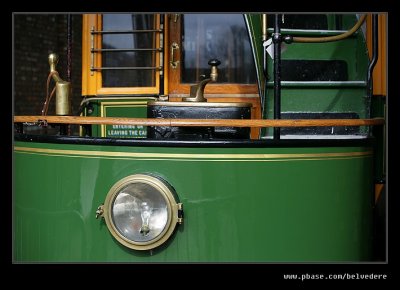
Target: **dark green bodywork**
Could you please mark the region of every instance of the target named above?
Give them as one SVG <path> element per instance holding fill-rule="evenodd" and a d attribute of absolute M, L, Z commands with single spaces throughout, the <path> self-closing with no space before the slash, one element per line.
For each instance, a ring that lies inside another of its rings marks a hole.
<path fill-rule="evenodd" d="M 384 126 L 375 126 L 373 129 L 373 135 L 377 141 L 374 148 L 375 155 L 374 171 L 374 175 L 375 181 L 379 183 L 385 180 L 386 176 L 386 149 L 385 151 L 386 145 L 386 138 L 385 134 L 386 134 Z M 371 104 L 372 111 L 371 113 L 372 117 L 381 117 L 386 118 L 386 96 L 373 96 Z"/>
<path fill-rule="evenodd" d="M 13 235 L 13 257 L 16 262 L 282 262 L 346 262 L 371 261 L 374 158 L 373 150 L 383 151 L 369 145 L 352 147 L 344 145 L 333 147 L 272 146 L 256 147 L 248 140 L 237 148 L 220 147 L 204 144 L 198 147 L 185 147 L 177 141 L 158 147 L 103 145 L 61 144 L 25 142 L 19 141 L 14 144 Z M 137 251 L 126 248 L 114 239 L 103 220 L 95 218 L 96 209 L 103 203 L 111 187 L 124 177 L 140 173 L 149 173 L 161 177 L 174 187 L 184 210 L 184 221 L 166 243 L 150 251 Z M 369 62 L 363 34 L 359 31 L 355 36 L 339 42 L 320 44 L 290 44 L 282 55 L 282 59 L 344 60 L 348 67 L 349 83 L 282 83 L 282 112 L 355 112 L 362 118 L 368 117 L 369 105 L 366 95 L 366 76 Z M 273 118 L 273 64 L 271 58 L 267 59 L 267 79 L 263 78 L 263 55 L 261 33 L 261 14 L 250 14 L 245 17 L 251 40 L 259 82 L 260 97 L 264 98 L 263 118 Z M 87 105 L 84 116 L 145 117 L 146 107 L 143 103 L 143 95 L 127 100 L 116 96 L 112 99 L 92 100 L 90 113 Z M 347 14 L 341 18 L 343 29 L 349 29 L 356 21 L 355 15 Z M 113 136 L 105 134 L 100 125 L 91 127 L 93 137 L 125 137 L 120 134 Z M 336 27 L 336 18 L 332 15 L 328 17 L 329 29 Z M 261 138 L 271 136 L 272 129 L 262 131 Z M 373 104 L 377 116 L 382 112 L 380 104 Z M 376 170 L 375 176 L 383 174 Z"/>
<path fill-rule="evenodd" d="M 250 262 L 299 261 L 370 261 L 372 193 L 372 153 L 369 147 L 287 148 L 187 148 L 165 147 L 131 147 L 57 144 L 16 142 L 14 157 L 14 230 L 13 234 L 14 258 L 18 262 L 39 261 L 165 262 Z M 110 188 L 120 179 L 136 173 L 153 173 L 167 180 L 175 189 L 184 207 L 184 222 L 164 245 L 151 251 L 133 251 L 119 244 L 111 235 L 104 221 L 95 219 L 95 212 L 98 206 L 103 203 Z M 201 154 L 223 154 L 216 158 Z M 125 156 L 137 152 L 139 157 Z M 142 153 L 154 153 L 153 157 Z"/>

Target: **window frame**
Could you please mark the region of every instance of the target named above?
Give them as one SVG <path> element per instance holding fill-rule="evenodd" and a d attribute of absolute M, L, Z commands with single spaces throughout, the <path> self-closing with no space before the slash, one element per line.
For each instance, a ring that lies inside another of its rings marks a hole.
<path fill-rule="evenodd" d="M 170 15 L 168 20 L 170 28 L 168 32 L 169 40 L 168 44 L 169 56 L 171 56 L 171 46 L 173 42 L 177 43 L 179 45 L 179 49 L 174 51 L 174 59 L 179 61 L 177 68 L 172 68 L 171 63 L 165 63 L 168 65 L 169 85 L 169 93 L 170 97 L 185 97 L 189 95 L 190 91 L 190 86 L 194 84 L 185 83 L 181 83 L 182 65 L 182 58 L 181 49 L 183 45 L 182 42 L 182 14 Z M 223 95 L 239 95 L 236 97 L 243 97 L 248 94 L 258 96 L 258 89 L 257 84 L 221 83 L 208 83 L 205 89 L 205 95 L 210 94 L 218 95 L 218 97 L 223 97 Z"/>
<path fill-rule="evenodd" d="M 149 87 L 103 87 L 102 78 L 102 70 L 90 71 L 91 66 L 98 67 L 102 67 L 102 56 L 101 52 L 94 54 L 92 59 L 91 46 L 93 41 L 94 47 L 98 49 L 102 48 L 102 38 L 101 34 L 91 35 L 91 29 L 98 30 L 102 30 L 102 18 L 103 14 L 84 14 L 83 17 L 82 68 L 82 95 L 128 95 L 159 94 L 160 90 L 160 71 L 155 69 L 155 86 Z M 156 25 L 155 29 L 160 29 L 160 14 L 155 14 L 156 18 Z M 160 52 L 156 52 L 156 61 L 155 66 L 160 66 Z M 156 33 L 156 44 L 160 43 L 160 33 Z"/>
<path fill-rule="evenodd" d="M 102 87 L 102 78 L 101 71 L 97 71 L 91 72 L 91 32 L 92 26 L 95 30 L 102 28 L 102 14 L 84 14 L 82 23 L 83 27 L 82 34 L 82 96 L 119 96 L 123 95 L 130 96 L 138 96 L 149 95 L 154 96 L 160 94 L 160 72 L 156 71 L 156 87 Z M 164 51 L 163 55 L 164 75 L 164 94 L 168 95 L 171 102 L 178 101 L 182 101 L 182 98 L 189 96 L 190 88 L 191 84 L 180 84 L 180 78 L 181 71 L 179 65 L 179 70 L 173 71 L 170 64 L 171 52 L 171 45 L 175 40 L 182 48 L 181 37 L 181 24 L 179 14 L 165 14 L 164 31 Z M 205 96 L 209 102 L 228 102 L 251 103 L 251 119 L 261 119 L 261 107 L 257 84 L 214 83 L 209 83 L 205 89 Z M 257 139 L 259 135 L 259 128 L 251 128 L 251 139 Z M 102 64 L 101 52 L 94 55 L 94 61 L 96 65 Z M 100 49 L 102 44 L 101 37 L 95 37 L 95 47 Z M 160 66 L 160 54 L 156 53 L 156 65 Z M 164 15 L 157 14 L 157 28 L 160 28 L 160 17 Z M 175 56 L 180 60 L 181 54 L 179 49 Z M 159 42 L 160 35 L 158 32 L 156 41 Z"/>

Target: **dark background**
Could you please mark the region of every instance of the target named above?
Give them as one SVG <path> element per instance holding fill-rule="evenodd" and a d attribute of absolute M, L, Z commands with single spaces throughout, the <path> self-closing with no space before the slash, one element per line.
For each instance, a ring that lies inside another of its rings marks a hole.
<path fill-rule="evenodd" d="M 59 62 L 56 68 L 63 80 L 67 80 L 67 14 L 14 14 L 13 21 L 13 48 L 14 107 L 14 115 L 40 115 L 46 95 L 46 83 L 49 72 L 48 55 L 56 52 L 59 56 Z M 81 101 L 82 43 L 82 14 L 72 14 L 72 70 L 71 74 L 72 92 L 72 105 L 73 115 L 77 115 L 79 105 Z M 50 103 L 48 115 L 55 115 L 55 97 Z M 50 86 L 51 90 L 55 83 L 52 81 Z"/>

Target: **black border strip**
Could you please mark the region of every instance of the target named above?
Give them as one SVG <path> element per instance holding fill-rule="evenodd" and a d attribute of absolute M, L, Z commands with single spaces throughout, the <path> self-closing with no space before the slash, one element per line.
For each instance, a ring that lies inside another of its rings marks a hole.
<path fill-rule="evenodd" d="M 66 144 L 87 145 L 123 146 L 140 147 L 192 147 L 243 148 L 291 147 L 342 147 L 365 146 L 373 146 L 375 142 L 375 138 L 355 139 L 306 139 L 252 140 L 209 140 L 199 141 L 177 140 L 163 140 L 141 139 L 111 138 L 86 137 L 72 136 L 39 135 L 15 134 L 14 139 L 16 141 L 44 143 Z"/>

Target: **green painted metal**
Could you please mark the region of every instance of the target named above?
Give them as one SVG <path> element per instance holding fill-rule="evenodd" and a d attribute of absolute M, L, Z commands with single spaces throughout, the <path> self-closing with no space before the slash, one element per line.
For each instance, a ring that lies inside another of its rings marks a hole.
<path fill-rule="evenodd" d="M 354 37 L 335 42 L 319 43 L 293 43 L 285 46 L 286 48 L 281 55 L 283 60 L 295 59 L 310 60 L 344 60 L 347 64 L 349 81 L 355 81 L 366 80 L 368 63 L 368 58 L 365 40 L 362 33 L 358 33 L 356 38 Z M 271 80 L 273 80 L 273 61 L 269 58 L 268 76 L 271 76 Z"/>
<path fill-rule="evenodd" d="M 365 117 L 367 113 L 365 103 L 365 98 L 360 97 L 365 95 L 365 88 L 356 87 L 348 88 L 325 88 L 327 87 L 303 88 L 299 89 L 295 87 L 289 87 L 281 91 L 281 106 L 283 112 L 357 112 L 361 118 Z M 270 108 L 266 113 L 266 119 L 273 119 L 273 98 L 268 98 L 266 106 Z M 271 128 L 265 128 L 266 131 L 270 136 L 274 130 Z M 361 128 L 361 132 L 366 132 L 367 128 Z"/>
<path fill-rule="evenodd" d="M 374 155 L 375 159 L 374 166 L 374 179 L 377 181 L 381 181 L 385 179 L 386 173 L 386 157 L 385 159 L 386 152 L 385 133 L 386 135 L 385 126 L 377 126 L 373 128 L 373 135 L 376 139 L 374 150 L 375 154 Z M 375 118 L 376 117 L 385 117 L 386 113 L 385 114 L 386 108 L 386 96 L 373 96 L 371 102 L 371 117 Z"/>
<path fill-rule="evenodd" d="M 283 44 L 284 48 L 281 55 L 282 60 L 341 60 L 346 62 L 348 73 L 348 81 L 358 83 L 337 84 L 332 83 L 328 88 L 326 84 L 311 83 L 307 84 L 302 83 L 297 86 L 292 82 L 288 85 L 283 84 L 281 92 L 282 97 L 281 112 L 357 112 L 360 118 L 366 118 L 369 109 L 365 98 L 367 93 L 365 84 L 369 62 L 364 34 L 360 30 L 350 37 L 341 41 L 322 43 L 301 43 Z M 258 71 L 263 69 L 262 50 L 261 14 L 251 14 L 245 16 L 251 20 L 251 35 L 253 50 L 258 53 L 255 59 L 255 64 Z M 274 79 L 272 58 L 267 55 L 267 71 L 268 85 L 263 95 L 260 91 L 260 97 L 265 98 L 263 118 L 273 119 L 274 97 L 272 84 Z M 326 32 L 311 31 L 284 29 L 282 35 L 295 35 L 316 36 L 315 34 L 328 35 L 332 33 Z M 355 14 L 340 15 L 341 23 L 341 29 L 349 29 L 356 23 L 357 19 Z M 327 14 L 328 30 L 336 30 L 338 18 L 333 14 Z M 262 129 L 262 136 L 272 136 L 272 130 Z M 268 38 L 272 37 L 273 29 L 268 27 Z M 259 79 L 260 83 L 264 83 L 266 79 Z M 367 127 L 361 132 L 366 133 Z M 267 17 L 274 17 L 270 13 Z M 263 74 L 258 75 L 263 78 Z"/>
<path fill-rule="evenodd" d="M 147 98 L 138 96 L 127 100 L 122 98 L 115 97 L 111 100 L 106 98 L 103 100 L 94 100 L 89 103 L 92 108 L 92 112 L 90 115 L 85 109 L 85 116 L 108 117 L 119 117 L 142 118 L 147 118 L 147 102 L 156 100 L 154 97 L 147 97 Z M 124 138 L 147 138 L 147 126 L 127 126 L 107 125 L 103 126 L 99 125 L 92 125 L 92 136 L 97 137 Z"/>
<path fill-rule="evenodd" d="M 346 156 L 352 152 L 368 152 L 372 148 L 364 147 L 291 148 L 199 148 L 100 146 L 15 142 L 14 162 L 14 220 L 13 235 L 14 259 L 18 262 L 36 261 L 145 262 L 264 262 L 287 261 L 370 261 L 371 241 L 372 179 L 372 152 L 362 156 Z M 119 244 L 110 234 L 103 220 L 95 220 L 95 211 L 104 200 L 110 188 L 119 180 L 129 175 L 144 172 L 157 174 L 169 182 L 175 189 L 184 207 L 184 222 L 165 245 L 150 251 L 133 251 Z M 178 154 L 146 157 L 112 156 L 110 152 L 137 153 Z M 323 153 L 340 153 L 337 157 L 321 156 L 279 156 L 275 154 L 318 154 Z M 236 154 L 216 158 L 198 154 Z M 273 154 L 265 157 L 250 158 L 245 154 Z M 45 152 L 24 152 L 24 148 L 36 148 Z"/>

